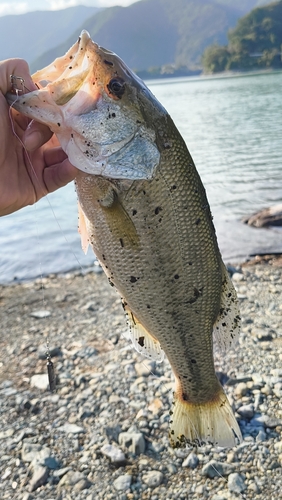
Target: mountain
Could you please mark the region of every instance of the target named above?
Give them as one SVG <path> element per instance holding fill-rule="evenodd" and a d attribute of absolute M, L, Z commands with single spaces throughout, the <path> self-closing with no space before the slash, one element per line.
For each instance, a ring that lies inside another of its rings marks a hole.
<path fill-rule="evenodd" d="M 240 13 L 232 7 L 220 5 L 214 0 L 156 0 L 142 0 L 127 7 L 116 7 L 108 8 L 89 18 L 81 27 L 87 29 L 95 41 L 101 45 L 117 53 L 131 68 L 138 70 L 167 64 L 184 65 L 192 68 L 199 67 L 201 54 L 206 46 L 214 42 L 223 43 L 227 42 L 226 34 L 228 29 L 235 25 Z M 64 43 L 50 50 L 36 61 L 33 65 L 33 69 L 47 65 L 57 56 L 65 53 L 68 48 L 75 42 L 77 36 L 71 33 Z"/>
<path fill-rule="evenodd" d="M 69 34 L 74 32 L 90 17 L 100 10 L 102 10 L 94 7 L 77 6 L 62 10 L 52 11 L 35 11 L 20 15 L 9 15 L 0 17 L 0 60 L 15 57 L 23 58 L 30 63 L 52 47 L 54 47 L 69 37 Z M 80 30 L 76 31 L 79 35 Z"/>
<path fill-rule="evenodd" d="M 229 41 L 228 46 L 212 45 L 206 49 L 203 55 L 203 63 L 205 72 L 213 73 L 228 70 L 246 70 L 272 68 L 282 69 L 282 0 L 263 7 L 254 9 L 247 15 L 239 19 L 235 28 L 229 32 L 228 37 Z"/>

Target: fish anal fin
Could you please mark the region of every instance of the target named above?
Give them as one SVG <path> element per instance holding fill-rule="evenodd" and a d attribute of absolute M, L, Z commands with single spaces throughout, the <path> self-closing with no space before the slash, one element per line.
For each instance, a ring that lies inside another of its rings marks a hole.
<path fill-rule="evenodd" d="M 241 323 L 239 305 L 236 291 L 226 268 L 222 262 L 222 288 L 220 310 L 216 321 L 214 325 L 213 334 L 215 342 L 219 346 L 221 350 L 226 351 L 235 344 L 238 339 Z"/>
<path fill-rule="evenodd" d="M 87 231 L 86 220 L 84 213 L 79 202 L 78 203 L 78 231 L 81 236 L 81 242 L 82 250 L 83 250 L 85 254 L 87 254 L 89 243 L 89 239 Z"/>
<path fill-rule="evenodd" d="M 220 386 L 218 393 L 212 400 L 204 403 L 197 404 L 190 402 L 184 400 L 176 392 L 170 424 L 170 441 L 173 448 L 186 447 L 187 444 L 200 446 L 204 443 L 211 443 L 215 446 L 228 447 L 233 447 L 243 440 L 240 429 L 226 395 Z"/>
<path fill-rule="evenodd" d="M 144 356 L 154 360 L 157 362 L 162 362 L 164 358 L 164 352 L 161 347 L 159 342 L 148 332 L 131 311 L 125 302 L 123 302 L 123 306 L 126 314 L 129 326 L 129 332 L 131 340 L 135 349 Z"/>

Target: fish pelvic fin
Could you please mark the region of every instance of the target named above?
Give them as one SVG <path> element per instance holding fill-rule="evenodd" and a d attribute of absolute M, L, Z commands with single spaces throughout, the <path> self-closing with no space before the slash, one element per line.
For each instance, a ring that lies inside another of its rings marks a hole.
<path fill-rule="evenodd" d="M 187 445 L 200 446 L 204 443 L 209 443 L 215 446 L 228 447 L 234 447 L 242 441 L 242 437 L 240 429 L 226 395 L 221 387 L 214 400 L 199 404 L 195 404 L 184 400 L 175 393 L 175 399 L 173 403 L 173 409 L 171 413 L 170 430 L 169 435 L 172 448 L 185 447 Z"/>
<path fill-rule="evenodd" d="M 148 332 L 128 307 L 127 303 L 123 299 L 123 307 L 125 311 L 129 327 L 129 334 L 133 345 L 136 350 L 140 353 L 146 357 L 154 360 L 159 363 L 163 361 L 164 357 L 164 352 L 161 347 L 159 342 Z"/>
<path fill-rule="evenodd" d="M 238 300 L 236 291 L 226 268 L 222 261 L 222 288 L 220 308 L 218 316 L 213 328 L 213 336 L 216 343 L 222 351 L 226 351 L 236 343 L 240 332 L 241 320 Z"/>
<path fill-rule="evenodd" d="M 78 203 L 78 231 L 81 236 L 81 242 L 82 250 L 83 250 L 86 255 L 88 250 L 89 244 L 89 240 L 87 230 L 86 219 L 83 211 L 79 202 Z"/>

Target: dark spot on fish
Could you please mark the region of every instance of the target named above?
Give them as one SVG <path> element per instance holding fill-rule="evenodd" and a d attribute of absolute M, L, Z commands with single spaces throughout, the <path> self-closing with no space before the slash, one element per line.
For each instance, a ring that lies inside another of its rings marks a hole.
<path fill-rule="evenodd" d="M 223 327 L 226 327 L 226 323 L 224 321 L 222 324 Z"/>
<path fill-rule="evenodd" d="M 106 259 L 104 253 L 103 255 L 102 253 L 102 257 L 105 262 Z"/>
<path fill-rule="evenodd" d="M 116 114 L 114 113 L 113 112 L 111 116 L 114 118 L 116 117 Z"/>
<path fill-rule="evenodd" d="M 142 347 L 144 347 L 144 338 L 145 340 L 144 336 L 142 336 L 138 338 L 138 344 Z"/>
<path fill-rule="evenodd" d="M 72 69 L 72 66 L 69 66 L 69 69 Z"/>
<path fill-rule="evenodd" d="M 171 189 L 173 190 L 177 189 L 177 186 L 175 185 L 173 185 Z"/>
<path fill-rule="evenodd" d="M 182 398 L 184 401 L 188 401 L 188 397 L 187 394 L 183 393 L 182 394 Z"/>
<path fill-rule="evenodd" d="M 108 278 L 108 279 L 110 286 L 114 287 L 114 283 L 112 282 L 110 278 Z"/>
<path fill-rule="evenodd" d="M 197 225 L 199 225 L 201 221 L 201 220 L 202 219 L 198 218 L 195 223 Z"/>
<path fill-rule="evenodd" d="M 143 123 L 139 120 L 136 120 L 137 125 L 138 124 L 139 124 Z"/>
<path fill-rule="evenodd" d="M 162 222 L 162 218 L 161 217 L 158 221 L 160 224 Z"/>
<path fill-rule="evenodd" d="M 104 63 L 110 66 L 113 66 L 114 65 L 111 61 L 105 60 L 104 59 Z"/>
<path fill-rule="evenodd" d="M 58 121 L 57 125 L 60 127 L 61 125 Z"/>
<path fill-rule="evenodd" d="M 143 194 L 146 195 L 146 191 L 144 190 L 143 189 Z"/>
<path fill-rule="evenodd" d="M 72 139 L 74 136 L 72 132 L 71 135 Z"/>
<path fill-rule="evenodd" d="M 191 261 L 188 262 L 188 263 L 190 267 L 193 263 Z"/>
<path fill-rule="evenodd" d="M 121 237 L 120 240 L 119 239 L 122 249 L 124 246 L 123 240 Z"/>
<path fill-rule="evenodd" d="M 159 206 L 155 208 L 155 213 L 157 216 L 162 209 L 162 207 L 159 207 Z"/>
<path fill-rule="evenodd" d="M 109 93 L 121 99 L 125 91 L 125 83 L 121 78 L 117 77 L 118 78 L 112 78 L 107 86 Z"/>
<path fill-rule="evenodd" d="M 149 305 L 147 305 L 147 309 L 150 309 L 152 307 Z"/>
<path fill-rule="evenodd" d="M 135 209 L 133 209 L 132 214 L 134 217 L 137 213 L 137 210 Z"/>
<path fill-rule="evenodd" d="M 172 435 L 174 435 L 175 431 L 173 430 L 171 430 L 170 433 Z M 172 424 L 172 421 L 171 422 Z"/>
<path fill-rule="evenodd" d="M 198 362 L 194 359 L 191 359 L 191 363 L 196 364 Z"/>
<path fill-rule="evenodd" d="M 68 58 L 72 59 L 74 57 L 72 55 Z"/>
<path fill-rule="evenodd" d="M 175 278 L 176 280 L 179 279 L 179 275 L 177 274 L 175 274 L 174 276 L 174 280 Z"/>
<path fill-rule="evenodd" d="M 137 282 L 138 278 L 137 278 L 133 276 L 130 277 L 130 282 L 133 283 Z"/>

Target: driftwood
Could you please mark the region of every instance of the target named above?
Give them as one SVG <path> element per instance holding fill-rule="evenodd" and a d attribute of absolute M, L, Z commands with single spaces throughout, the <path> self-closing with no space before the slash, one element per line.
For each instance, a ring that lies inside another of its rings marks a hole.
<path fill-rule="evenodd" d="M 282 204 L 279 204 L 259 211 L 248 217 L 243 218 L 243 222 L 251 226 L 259 228 L 267 227 L 272 226 L 282 226 Z"/>

